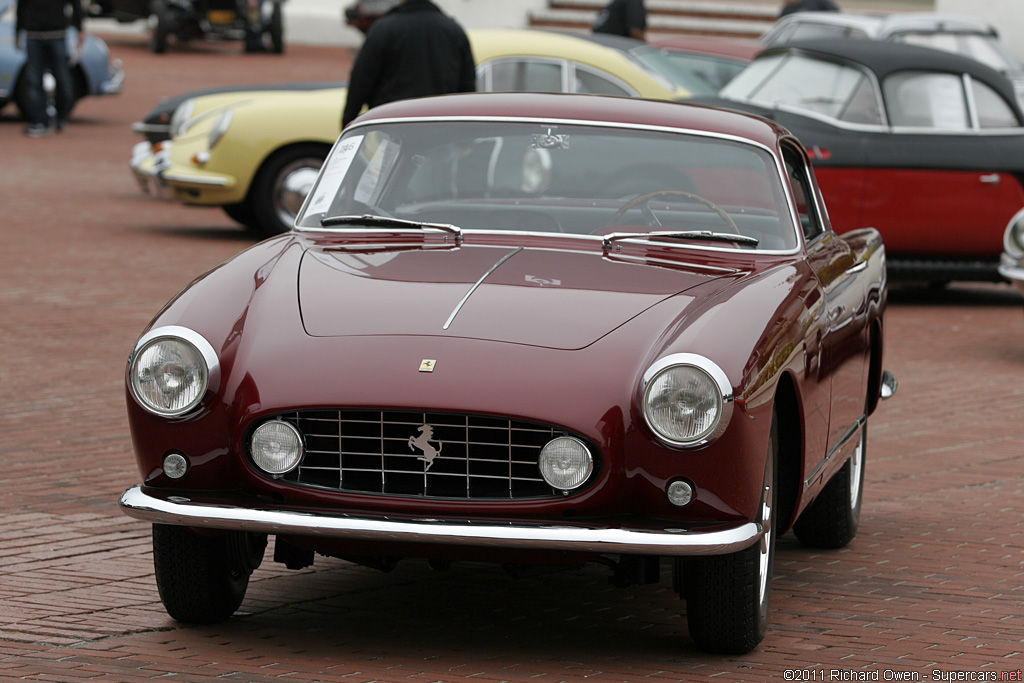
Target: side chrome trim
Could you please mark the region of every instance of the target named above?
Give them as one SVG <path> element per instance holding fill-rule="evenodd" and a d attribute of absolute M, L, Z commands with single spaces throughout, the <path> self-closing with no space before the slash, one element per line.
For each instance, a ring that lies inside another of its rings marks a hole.
<path fill-rule="evenodd" d="M 867 421 L 867 415 L 860 415 L 848 429 L 840 440 L 828 453 L 824 459 L 820 461 L 813 471 L 804 481 L 804 486 L 807 487 L 819 476 L 821 472 L 833 459 L 837 454 L 842 452 L 845 447 L 849 444 L 854 437 L 859 435 L 861 430 Z"/>
<path fill-rule="evenodd" d="M 452 545 L 674 556 L 701 556 L 727 554 L 744 549 L 759 541 L 764 531 L 762 524 L 747 522 L 714 531 L 698 531 L 670 528 L 655 531 L 599 528 L 575 525 L 507 523 L 429 519 L 402 519 L 293 511 L 239 508 L 228 504 L 199 502 L 175 496 L 162 499 L 148 494 L 137 484 L 121 495 L 120 508 L 129 516 L 150 523 L 275 534 L 403 543 L 436 543 Z"/>

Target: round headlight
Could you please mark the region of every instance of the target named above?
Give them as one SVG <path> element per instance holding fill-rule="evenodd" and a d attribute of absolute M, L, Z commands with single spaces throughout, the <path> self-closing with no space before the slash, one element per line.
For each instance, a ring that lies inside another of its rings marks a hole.
<path fill-rule="evenodd" d="M 1004 234 L 1004 247 L 1007 252 L 1015 256 L 1020 256 L 1024 255 L 1024 210 L 1020 210 L 1010 221 Z"/>
<path fill-rule="evenodd" d="M 184 414 L 197 406 L 205 394 L 209 384 L 209 366 L 203 353 L 191 342 L 177 336 L 158 336 L 141 343 L 134 354 L 130 367 L 130 382 L 134 396 L 148 410 L 162 416 L 176 416 Z"/>
<path fill-rule="evenodd" d="M 649 371 L 643 402 L 644 417 L 651 428 L 658 436 L 671 444 L 685 446 L 700 445 L 719 435 L 726 422 L 732 398 L 724 374 L 716 365 L 701 357 L 693 357 L 699 364 L 689 362 L 663 363 Z"/>
<path fill-rule="evenodd" d="M 565 491 L 576 488 L 585 482 L 593 470 L 593 458 L 588 448 L 580 441 L 572 437 L 558 437 L 547 443 L 542 450 L 539 457 L 539 466 L 542 477 L 548 484 L 554 488 Z"/>
<path fill-rule="evenodd" d="M 281 420 L 274 420 L 263 424 L 254 431 L 250 441 L 250 449 L 254 462 L 259 468 L 272 475 L 281 475 L 291 471 L 299 464 L 303 454 L 302 436 L 296 427 Z"/>

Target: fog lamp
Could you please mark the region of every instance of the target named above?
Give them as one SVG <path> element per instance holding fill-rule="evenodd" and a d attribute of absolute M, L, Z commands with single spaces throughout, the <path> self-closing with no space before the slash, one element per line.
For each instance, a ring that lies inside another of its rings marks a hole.
<path fill-rule="evenodd" d="M 671 482 L 667 488 L 667 497 L 670 503 L 675 506 L 680 507 L 686 506 L 693 500 L 694 494 L 693 488 L 687 481 L 680 481 Z"/>
<path fill-rule="evenodd" d="M 253 460 L 259 468 L 272 475 L 282 475 L 294 469 L 299 463 L 303 454 L 302 436 L 297 428 L 283 420 L 274 420 L 265 423 L 256 429 L 251 437 L 250 448 Z"/>
<path fill-rule="evenodd" d="M 185 456 L 179 453 L 170 453 L 163 459 L 163 470 L 166 475 L 172 479 L 179 479 L 187 473 L 188 469 L 188 461 Z"/>
<path fill-rule="evenodd" d="M 542 477 L 552 487 L 561 490 L 566 491 L 576 488 L 585 482 L 593 470 L 593 458 L 588 448 L 578 439 L 571 437 L 558 437 L 547 443 L 543 448 L 539 457 L 539 466 Z"/>

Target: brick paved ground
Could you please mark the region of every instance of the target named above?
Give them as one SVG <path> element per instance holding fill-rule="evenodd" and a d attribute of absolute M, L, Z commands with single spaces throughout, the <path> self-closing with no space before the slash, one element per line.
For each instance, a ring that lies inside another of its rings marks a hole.
<path fill-rule="evenodd" d="M 162 95 L 211 84 L 345 77 L 349 55 L 332 48 L 292 48 L 285 57 L 239 55 L 235 45 L 203 46 L 155 58 L 136 40 L 119 37 L 110 47 L 127 64 L 128 86 L 122 97 L 82 102 L 69 130 L 60 137 L 26 140 L 8 111 L 0 120 L 2 215 L 0 233 L 0 680 L 491 681 L 785 680 L 786 669 L 804 669 L 808 680 L 837 680 L 829 670 L 921 680 L 955 680 L 937 672 L 1016 673 L 1024 666 L 1024 448 L 1020 441 L 1024 411 L 1024 315 L 1019 297 L 1006 287 L 962 287 L 942 293 L 894 292 L 888 319 L 888 365 L 901 379 L 900 393 L 871 420 L 867 490 L 860 536 L 839 552 L 812 552 L 785 537 L 777 560 L 771 629 L 763 646 L 745 657 L 712 657 L 696 652 L 687 639 L 682 606 L 667 585 L 612 590 L 600 568 L 514 581 L 491 567 L 461 567 L 440 575 L 412 562 L 386 575 L 325 559 L 303 572 L 289 572 L 269 562 L 256 572 L 241 614 L 223 625 L 198 628 L 173 623 L 160 608 L 153 579 L 147 526 L 118 514 L 116 498 L 136 477 L 124 415 L 122 377 L 125 358 L 138 333 L 163 302 L 194 276 L 249 244 L 251 239 L 217 210 L 192 209 L 142 198 L 126 168 L 133 136 L 128 127 Z"/>

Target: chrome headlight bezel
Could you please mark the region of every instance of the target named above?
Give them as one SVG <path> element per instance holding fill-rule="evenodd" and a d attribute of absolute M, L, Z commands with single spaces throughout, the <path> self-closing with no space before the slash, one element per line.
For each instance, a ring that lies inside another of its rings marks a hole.
<path fill-rule="evenodd" d="M 1020 258 L 1024 257 L 1024 209 L 1020 209 L 1009 221 L 1004 233 L 1003 243 L 1004 249 L 1007 253 L 1016 258 Z"/>
<path fill-rule="evenodd" d="M 127 371 L 127 384 L 134 400 L 146 411 L 159 417 L 172 418 L 188 414 L 196 409 L 211 390 L 215 390 L 220 380 L 220 367 L 217 355 L 211 344 L 201 335 L 190 329 L 178 326 L 166 326 L 151 330 L 139 339 L 130 355 Z M 178 347 L 184 355 L 192 356 L 195 360 L 195 380 L 190 386 L 191 397 L 186 402 L 169 407 L 157 403 L 149 398 L 144 388 L 145 379 L 139 363 L 145 360 L 147 351 L 161 344 L 168 344 Z"/>
<path fill-rule="evenodd" d="M 664 357 L 655 363 L 644 373 L 642 385 L 642 399 L 641 411 L 650 430 L 657 440 L 673 448 L 698 448 L 713 442 L 723 434 L 731 421 L 735 400 L 731 385 L 724 371 L 710 359 L 697 354 L 681 353 Z M 701 398 L 711 402 L 714 414 L 704 429 L 685 436 L 668 428 L 657 416 L 652 406 L 658 400 L 663 398 L 663 394 L 658 393 L 660 389 L 659 379 L 678 371 L 685 373 L 692 373 L 693 377 L 702 382 L 707 391 Z"/>
<path fill-rule="evenodd" d="M 214 122 L 208 135 L 208 149 L 212 150 L 217 145 L 229 128 L 233 118 L 234 110 L 231 108 L 225 108 L 217 117 Z"/>
<path fill-rule="evenodd" d="M 174 111 L 169 122 L 169 136 L 173 138 L 184 133 L 187 128 L 195 108 L 196 102 L 195 98 L 189 98 L 180 104 Z"/>

